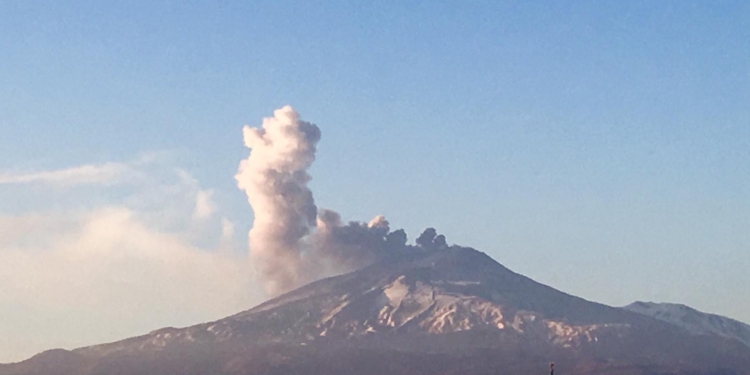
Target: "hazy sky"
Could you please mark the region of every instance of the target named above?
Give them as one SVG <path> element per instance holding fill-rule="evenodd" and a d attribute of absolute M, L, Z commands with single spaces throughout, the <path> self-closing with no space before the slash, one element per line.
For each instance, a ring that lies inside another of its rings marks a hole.
<path fill-rule="evenodd" d="M 254 216 L 233 176 L 247 151 L 242 142 L 242 125 L 257 126 L 278 107 L 289 104 L 323 131 L 311 184 L 318 206 L 336 208 L 346 220 L 366 220 L 383 213 L 394 228 L 405 227 L 412 241 L 424 227 L 434 226 L 452 243 L 476 247 L 516 271 L 566 292 L 616 306 L 639 300 L 676 302 L 750 322 L 750 3 L 743 1 L 480 2 L 224 1 L 46 1 L 0 0 L 0 362 L 22 359 L 49 347 L 69 348 L 141 334 L 163 326 L 180 326 L 219 318 L 250 307 L 265 298 L 247 258 L 247 232 Z"/>

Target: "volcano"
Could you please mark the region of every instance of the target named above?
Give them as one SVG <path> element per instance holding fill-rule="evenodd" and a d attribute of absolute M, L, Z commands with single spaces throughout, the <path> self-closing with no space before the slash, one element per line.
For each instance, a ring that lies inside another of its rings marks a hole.
<path fill-rule="evenodd" d="M 494 374 L 547 373 L 551 361 L 559 373 L 599 374 L 750 374 L 750 347 L 740 339 L 708 330 L 697 330 L 627 308 L 616 308 L 575 297 L 517 274 L 477 250 L 455 246 L 409 252 L 350 273 L 319 280 L 228 318 L 184 328 L 166 328 L 122 341 L 72 350 L 50 350 L 23 362 L 0 366 L 0 375 L 107 374 L 364 374 Z"/>

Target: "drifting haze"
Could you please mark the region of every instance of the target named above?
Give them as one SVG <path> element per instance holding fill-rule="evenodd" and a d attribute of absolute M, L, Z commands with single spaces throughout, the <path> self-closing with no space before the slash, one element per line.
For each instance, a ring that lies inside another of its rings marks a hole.
<path fill-rule="evenodd" d="M 211 190 L 203 188 L 194 177 L 163 155 L 146 155 L 131 161 L 84 165 L 59 169 L 0 173 L 0 185 L 7 196 L 39 202 L 44 208 L 25 208 L 21 213 L 0 213 L 0 317 L 0 363 L 25 359 L 40 351 L 57 347 L 72 348 L 124 338 L 165 326 L 193 324 L 229 315 L 259 302 L 262 297 L 256 290 L 245 254 L 235 251 L 234 223 L 222 214 Z"/>

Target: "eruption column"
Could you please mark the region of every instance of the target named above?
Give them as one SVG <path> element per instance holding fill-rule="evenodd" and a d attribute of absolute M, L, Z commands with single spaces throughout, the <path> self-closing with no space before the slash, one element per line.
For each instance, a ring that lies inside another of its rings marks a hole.
<path fill-rule="evenodd" d="M 239 187 L 245 191 L 255 214 L 253 226 L 249 233 L 251 256 L 265 282 L 266 291 L 272 296 L 296 287 L 306 276 L 301 252 L 303 239 L 315 225 L 317 210 L 312 193 L 307 184 L 311 178 L 307 171 L 315 159 L 316 146 L 321 136 L 319 128 L 313 124 L 299 120 L 298 114 L 289 105 L 274 111 L 274 117 L 264 119 L 261 128 L 243 127 L 244 144 L 251 149 L 250 157 L 241 161 L 236 177 Z"/>

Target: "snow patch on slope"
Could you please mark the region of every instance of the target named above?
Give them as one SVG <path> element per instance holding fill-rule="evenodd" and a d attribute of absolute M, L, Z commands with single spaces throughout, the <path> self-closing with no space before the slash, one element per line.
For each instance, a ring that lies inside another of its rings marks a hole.
<path fill-rule="evenodd" d="M 397 278 L 393 283 L 384 289 L 383 288 L 383 293 L 387 299 L 388 303 L 391 307 L 397 307 L 401 302 L 409 293 L 409 286 L 404 283 L 404 277 L 402 276 Z"/>

